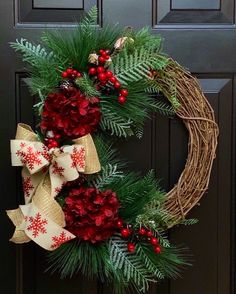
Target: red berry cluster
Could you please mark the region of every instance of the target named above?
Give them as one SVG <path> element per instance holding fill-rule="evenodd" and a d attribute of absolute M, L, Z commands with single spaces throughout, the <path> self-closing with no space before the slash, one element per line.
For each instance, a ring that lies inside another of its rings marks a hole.
<path fill-rule="evenodd" d="M 60 134 L 56 134 L 53 138 L 45 138 L 45 143 L 49 149 L 56 148 L 59 146 L 59 142 L 58 141 L 60 140 L 61 136 Z"/>
<path fill-rule="evenodd" d="M 148 230 L 144 229 L 146 228 L 141 227 L 138 232 L 139 236 L 145 237 L 143 238 L 147 240 L 146 241 L 150 242 L 151 245 L 153 245 L 154 252 L 158 254 L 161 253 L 161 249 L 158 238 L 157 238 L 153 235 L 152 231 Z"/>
<path fill-rule="evenodd" d="M 125 227 L 122 220 L 118 220 L 117 222 L 117 226 L 120 230 L 120 233 L 123 238 L 127 239 L 131 237 L 132 237 L 132 239 L 140 240 L 148 242 L 152 245 L 153 245 L 154 252 L 157 254 L 161 253 L 161 247 L 159 243 L 159 240 L 153 235 L 152 231 L 146 229 L 142 227 L 137 231 L 134 231 L 132 230 L 130 225 L 129 225 Z M 129 252 L 134 252 L 135 250 L 135 243 L 131 242 L 130 241 L 127 245 L 127 248 Z"/>
<path fill-rule="evenodd" d="M 119 94 L 118 101 L 120 104 L 124 104 L 126 102 L 126 98 L 128 94 L 128 90 L 126 89 L 119 89 L 121 88 L 121 84 L 120 83 L 114 75 L 112 71 L 108 70 L 104 67 L 105 62 L 110 58 L 109 51 L 110 50 L 106 50 L 100 49 L 102 50 L 99 50 L 100 55 L 98 58 L 98 66 L 94 66 L 90 67 L 88 72 L 90 76 L 94 76 L 98 81 L 98 89 L 105 86 L 109 81 L 113 86 L 114 90 L 119 90 Z"/>
<path fill-rule="evenodd" d="M 99 52 L 98 62 L 101 64 L 105 64 L 107 60 L 111 59 L 110 58 L 110 51 L 108 50 L 100 49 Z"/>
<path fill-rule="evenodd" d="M 72 68 L 67 68 L 65 72 L 64 70 L 61 74 L 62 78 L 67 79 L 73 79 L 82 77 L 82 74 L 78 71 Z"/>

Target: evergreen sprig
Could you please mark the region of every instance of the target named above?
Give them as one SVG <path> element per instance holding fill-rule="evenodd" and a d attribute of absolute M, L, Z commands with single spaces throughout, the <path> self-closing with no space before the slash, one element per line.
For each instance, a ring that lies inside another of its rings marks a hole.
<path fill-rule="evenodd" d="M 40 63 L 44 63 L 46 61 L 50 62 L 54 57 L 54 53 L 51 51 L 49 52 L 48 53 L 46 49 L 39 44 L 35 45 L 32 43 L 23 38 L 19 39 L 21 40 L 16 39 L 16 42 L 10 42 L 10 46 L 16 51 L 21 53 L 23 57 L 22 60 L 34 66 L 38 67 Z"/>
<path fill-rule="evenodd" d="M 75 239 L 63 244 L 57 249 L 49 253 L 48 260 L 50 265 L 48 269 L 51 273 L 58 272 L 62 278 L 71 277 L 79 271 L 89 279 L 97 279 L 106 284 L 115 283 L 114 287 L 115 293 L 123 294 L 126 287 L 134 288 L 139 293 L 144 293 L 148 290 L 150 282 L 155 282 L 166 277 L 170 277 L 174 278 L 180 274 L 179 269 L 183 266 L 188 264 L 184 258 L 186 249 L 171 247 L 163 248 L 163 252 L 157 256 L 150 245 L 141 243 L 137 244 L 135 254 L 127 252 L 127 242 L 118 236 L 114 236 L 107 242 L 101 242 L 97 244 L 93 244 Z"/>
<path fill-rule="evenodd" d="M 199 222 L 198 219 L 191 218 L 189 219 L 185 219 L 180 222 L 180 224 L 187 225 L 185 226 L 197 224 Z"/>
<path fill-rule="evenodd" d="M 30 42 L 25 39 L 21 38 L 19 41 L 17 38 L 16 42 L 11 42 L 10 45 L 11 47 L 22 54 L 23 60 L 29 64 L 30 78 L 25 79 L 33 95 L 37 95 L 40 93 L 44 97 L 51 91 L 55 90 L 55 88 L 58 84 L 60 80 L 60 71 L 63 66 L 63 62 L 59 61 L 56 56 L 54 52 L 47 49 L 41 45 L 36 45 Z"/>
<path fill-rule="evenodd" d="M 101 96 L 101 107 L 103 116 L 101 124 L 102 130 L 110 132 L 110 134 L 115 135 L 119 137 L 128 137 L 134 134 L 139 138 L 141 137 L 146 119 L 151 117 L 151 114 L 157 112 L 171 117 L 174 113 L 174 109 L 169 102 L 169 104 L 160 100 L 159 101 L 159 96 L 147 93 L 145 90 L 150 84 L 145 81 L 140 81 L 138 82 L 130 82 L 127 87 L 129 93 L 128 98 L 125 104 L 121 107 L 117 100 L 117 96 L 111 95 L 108 97 L 104 95 Z"/>
<path fill-rule="evenodd" d="M 173 220 L 172 216 L 168 213 L 162 205 L 162 202 L 155 199 L 153 199 L 148 203 L 143 212 L 138 215 L 136 221 L 137 219 L 137 222 L 146 227 L 150 227 L 152 230 L 156 230 L 163 231 L 168 228 L 168 226 Z"/>
<path fill-rule="evenodd" d="M 135 49 L 133 53 L 131 54 L 125 50 L 124 50 L 123 54 L 119 54 L 117 55 L 111 68 L 121 83 L 125 85 L 131 82 L 139 81 L 143 79 L 149 79 L 150 69 L 158 69 L 156 70 L 162 69 L 168 65 L 168 59 L 160 55 L 156 55 L 152 47 L 148 48 L 142 47 L 141 48 Z"/>
<path fill-rule="evenodd" d="M 148 48 L 149 50 L 150 46 L 153 50 L 153 52 L 158 53 L 162 52 L 162 47 L 163 41 L 161 36 L 152 34 L 150 30 L 150 27 L 147 26 L 142 28 L 138 31 L 130 30 L 128 31 L 126 36 L 130 38 L 131 38 L 132 41 L 128 42 L 125 47 L 128 52 L 132 53 L 137 48 L 142 48 L 140 47 Z"/>
<path fill-rule="evenodd" d="M 161 272 L 164 277 L 167 278 L 175 278 L 180 276 L 181 275 L 181 271 L 184 266 L 189 266 L 190 264 L 188 260 L 189 258 L 188 254 L 188 250 L 184 247 L 178 247 L 172 246 L 166 247 L 162 247 L 162 253 L 157 256 L 150 246 L 148 244 L 140 243 L 137 247 L 141 247 L 142 255 L 146 257 L 158 270 L 158 272 Z M 158 278 L 158 276 L 155 277 Z"/>
<path fill-rule="evenodd" d="M 91 244 L 88 242 L 81 242 L 76 239 L 71 241 L 64 244 L 54 251 L 49 254 L 49 261 L 50 265 L 48 270 L 53 273 L 56 271 L 60 273 L 61 278 L 71 277 L 80 271 L 89 279 L 95 279 L 98 277 L 101 281 L 105 281 L 109 277 L 110 271 L 108 270 L 109 266 L 109 255 L 106 243 L 100 243 L 96 245 Z"/>
<path fill-rule="evenodd" d="M 164 77 L 162 72 L 159 73 L 162 77 L 165 82 L 168 83 L 169 87 L 168 93 L 165 92 L 167 91 L 163 91 L 162 85 L 158 83 L 159 82 L 155 79 L 150 79 L 148 82 L 148 86 L 145 90 L 149 93 L 163 93 L 170 102 L 173 107 L 174 112 L 175 111 L 181 106 L 179 101 L 177 97 L 178 92 L 177 89 L 175 80 L 175 76 L 174 72 L 173 75 L 171 72 L 167 74 L 167 71 L 165 71 L 165 75 Z"/>
<path fill-rule="evenodd" d="M 175 113 L 174 108 L 170 105 L 169 105 L 166 103 L 162 101 L 155 100 L 151 102 L 150 103 L 150 107 L 153 111 L 158 112 L 163 115 L 168 116 L 173 116 Z"/>
<path fill-rule="evenodd" d="M 106 132 L 107 131 L 109 131 L 111 135 L 114 135 L 118 137 L 127 137 L 133 135 L 133 131 L 132 131 L 131 127 L 133 123 L 131 119 L 125 120 L 117 114 L 115 116 L 111 108 L 105 103 L 101 103 L 101 107 L 103 114 L 100 124 L 101 129 Z"/>
<path fill-rule="evenodd" d="M 152 260 L 149 259 L 142 245 L 138 244 L 137 247 L 137 253 L 142 259 L 142 261 L 143 263 L 150 273 L 152 273 L 153 277 L 157 278 L 158 280 L 163 279 L 165 278 L 164 274 L 160 271 L 156 265 L 156 264 L 153 263 Z"/>
<path fill-rule="evenodd" d="M 142 135 L 145 119 L 150 117 L 151 112 L 159 112 L 165 115 L 173 115 L 174 111 L 179 105 L 176 96 L 176 89 L 173 84 L 171 93 L 171 97 L 168 97 L 173 107 L 158 100 L 158 98 L 152 94 L 162 91 L 155 81 L 152 82 L 149 77 L 150 69 L 155 69 L 161 72 L 163 68 L 167 66 L 169 59 L 161 53 L 161 38 L 153 36 L 147 28 L 145 28 L 137 32 L 131 31 L 127 33 L 133 41 L 126 44 L 128 45 L 113 58 L 111 66 L 118 78 L 129 91 L 127 102 L 122 107 L 117 101 L 117 95 L 101 96 L 101 102 L 102 118 L 100 126 L 102 131 L 106 132 L 119 137 L 128 137 L 135 134 L 140 139 Z M 24 61 L 28 62 L 31 75 L 26 81 L 33 95 L 40 95 L 41 102 L 35 106 L 40 116 L 41 114 L 44 98 L 51 92 L 55 91 L 61 80 L 61 72 L 70 66 L 82 72 L 87 70 L 89 54 L 102 48 L 112 49 L 113 45 L 117 38 L 123 34 L 122 30 L 117 26 L 113 26 L 105 25 L 103 30 L 98 30 L 96 25 L 97 21 L 97 10 L 95 6 L 76 28 L 73 32 L 65 34 L 63 30 L 53 31 L 47 31 L 43 34 L 41 39 L 43 44 L 35 45 L 24 39 L 18 40 L 10 45 L 16 50 L 22 53 Z M 82 78 L 76 80 L 76 84 L 87 97 L 100 96 L 100 92 L 96 90 L 95 85 L 85 72 Z"/>
<path fill-rule="evenodd" d="M 132 283 L 135 289 L 140 293 L 145 293 L 149 287 L 149 283 L 156 281 L 152 277 L 152 275 L 148 269 L 146 268 L 139 255 L 130 253 L 127 250 L 127 242 L 119 238 L 112 237 L 109 242 L 109 250 L 111 262 L 113 263 L 115 269 L 122 270 L 125 278 L 128 282 Z"/>
<path fill-rule="evenodd" d="M 54 52 L 56 56 L 58 56 L 63 64 L 65 64 L 65 68 L 71 66 L 81 72 L 86 72 L 88 65 L 88 55 L 94 52 L 98 52 L 100 48 L 112 49 L 113 46 L 117 38 L 121 35 L 123 30 L 117 25 L 112 26 L 104 24 L 103 30 L 100 30 L 95 24 L 97 20 L 97 16 L 95 22 L 93 17 L 91 18 L 92 22 L 91 24 L 86 23 L 84 24 L 79 23 L 75 30 L 69 33 L 63 30 L 45 31 L 42 36 L 42 43 L 48 48 Z"/>
<path fill-rule="evenodd" d="M 91 29 L 91 26 L 93 26 L 97 24 L 98 15 L 98 11 L 97 6 L 93 6 L 88 12 L 87 15 L 85 15 L 80 24 L 81 28 L 81 30 L 85 33 L 90 33 Z"/>
<path fill-rule="evenodd" d="M 114 147 L 114 142 L 110 140 L 105 136 L 99 135 L 98 135 L 94 137 L 94 141 L 100 162 L 102 167 L 107 166 L 108 164 L 117 166 L 119 170 L 121 170 L 126 167 L 126 161 L 124 160 L 120 160 L 119 158 L 119 154 L 118 150 Z"/>
<path fill-rule="evenodd" d="M 154 177 L 152 171 L 145 176 L 141 178 L 139 174 L 133 172 L 129 172 L 125 173 L 123 177 L 119 178 L 114 177 L 109 183 L 109 186 L 104 185 L 103 187 L 104 189 L 108 188 L 116 192 L 119 198 L 121 204 L 120 215 L 126 222 L 136 225 L 137 223 L 138 216 L 146 211 L 147 204 L 155 199 L 156 202 L 162 202 L 164 195 L 162 191 L 158 188 L 157 183 Z M 160 219 L 158 223 L 161 223 Z"/>
<path fill-rule="evenodd" d="M 115 179 L 120 179 L 124 176 L 122 172 L 118 170 L 117 165 L 114 165 L 108 164 L 104 166 L 103 166 L 99 174 L 91 183 L 92 185 L 98 189 L 100 189 L 110 184 Z"/>
<path fill-rule="evenodd" d="M 91 79 L 87 76 L 89 75 L 84 74 L 83 76 L 75 80 L 75 83 L 84 94 L 88 97 L 95 97 L 93 96 L 99 97 L 101 95 L 99 91 L 96 90 Z"/>

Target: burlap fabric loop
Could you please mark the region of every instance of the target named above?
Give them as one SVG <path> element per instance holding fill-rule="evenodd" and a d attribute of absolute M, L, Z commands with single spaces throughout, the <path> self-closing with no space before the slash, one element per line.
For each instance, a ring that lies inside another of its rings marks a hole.
<path fill-rule="evenodd" d="M 23 166 L 22 173 L 23 185 L 25 198 L 25 202 L 29 203 L 34 194 L 35 190 L 43 178 L 45 173 L 49 173 L 51 184 L 51 193 L 52 197 L 56 197 L 66 182 L 74 180 L 78 178 L 80 173 L 91 174 L 97 173 L 101 168 L 96 149 L 91 135 L 89 134 L 75 140 L 73 145 L 66 145 L 59 148 L 48 149 L 48 148 L 44 143 L 40 142 L 37 136 L 28 125 L 23 124 L 19 124 L 17 128 L 16 139 L 11 140 L 11 148 L 12 166 Z"/>
<path fill-rule="evenodd" d="M 50 151 L 44 144 L 40 142 L 37 136 L 33 131 L 30 126 L 23 124 L 19 124 L 17 128 L 16 139 L 11 141 L 12 160 L 13 166 L 23 166 L 22 172 L 23 184 L 24 186 L 24 181 L 29 180 L 32 188 L 30 193 L 25 193 L 26 205 L 20 205 L 18 209 L 6 211 L 16 228 L 11 241 L 17 243 L 24 243 L 32 240 L 42 247 L 47 250 L 54 250 L 63 243 L 75 238 L 75 236 L 63 228 L 65 225 L 65 217 L 61 207 L 54 197 L 60 192 L 54 189 L 59 184 L 60 190 L 66 181 L 74 180 L 78 177 L 80 172 L 91 174 L 98 172 L 101 168 L 96 149 L 94 143 L 90 134 L 89 134 L 74 141 L 75 144 L 71 146 L 63 146 L 54 150 Z M 55 171 L 60 168 L 57 176 Z"/>

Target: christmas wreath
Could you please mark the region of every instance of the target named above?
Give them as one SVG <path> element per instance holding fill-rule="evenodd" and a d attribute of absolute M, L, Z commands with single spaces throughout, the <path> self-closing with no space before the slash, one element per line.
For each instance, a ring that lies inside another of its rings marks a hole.
<path fill-rule="evenodd" d="M 11 141 L 12 166 L 22 166 L 22 175 L 25 204 L 14 210 L 7 210 L 8 215 L 16 227 L 11 241 L 18 243 L 34 242 L 49 251 L 49 268 L 52 272 L 58 271 L 62 277 L 71 276 L 80 271 L 89 278 L 99 278 L 102 282 L 115 283 L 114 292 L 123 293 L 126 287 L 132 287 L 140 293 L 145 293 L 148 289 L 149 283 L 168 277 L 177 277 L 182 267 L 188 264 L 183 248 L 170 244 L 165 231 L 176 224 L 194 223 L 194 220 L 186 220 L 185 216 L 199 200 L 207 188 L 217 143 L 218 128 L 215 122 L 213 111 L 204 96 L 196 79 L 176 62 L 161 52 L 162 42 L 160 37 L 151 35 L 147 27 L 135 32 L 130 28 L 106 25 L 100 31 L 95 25 L 98 13 L 94 7 L 69 36 L 61 31 L 47 31 L 42 35 L 41 44 L 37 45 L 22 39 L 10 44 L 14 49 L 22 53 L 24 61 L 28 63 L 30 75 L 26 80 L 32 95 L 39 96 L 39 102 L 34 106 L 38 117 L 38 125 L 36 134 L 28 125 L 22 124 L 18 125 L 15 139 Z M 158 111 L 168 116 L 177 115 L 183 120 L 189 132 L 189 152 L 185 168 L 177 183 L 169 193 L 165 193 L 160 187 L 153 171 L 148 172 L 144 177 L 137 173 L 128 171 L 125 163 L 119 159 L 115 146 L 117 138 L 142 137 L 144 122 L 152 113 Z M 166 102 L 161 101 L 161 96 L 166 97 Z"/>

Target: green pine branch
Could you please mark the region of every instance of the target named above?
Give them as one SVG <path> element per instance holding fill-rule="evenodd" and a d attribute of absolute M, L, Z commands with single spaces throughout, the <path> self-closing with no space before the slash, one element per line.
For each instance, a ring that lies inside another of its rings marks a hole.
<path fill-rule="evenodd" d="M 143 212 L 137 216 L 137 220 L 136 218 L 137 223 L 150 228 L 153 230 L 157 230 L 162 231 L 167 228 L 170 223 L 172 222 L 172 218 L 170 214 L 163 208 L 161 204 L 163 202 L 153 199 L 155 200 L 150 201 Z"/>
<path fill-rule="evenodd" d="M 148 244 L 140 243 L 137 247 L 141 246 L 142 247 L 142 251 L 143 257 L 145 256 L 153 265 L 154 267 L 158 269 L 157 273 L 161 273 L 163 277 L 168 278 L 175 278 L 180 276 L 182 271 L 185 266 L 189 266 L 190 264 L 188 261 L 189 257 L 186 248 L 182 247 L 178 248 L 174 246 L 164 247 L 162 245 L 162 250 L 160 254 L 157 255 L 153 250 L 153 248 Z"/>
<path fill-rule="evenodd" d="M 150 71 L 152 69 L 163 69 L 168 63 L 168 59 L 163 56 L 155 54 L 152 47 L 148 49 L 143 47 L 137 49 L 131 54 L 128 53 L 126 49 L 122 54 L 117 55 L 112 66 L 112 70 L 121 83 L 125 85 L 131 82 L 139 81 L 143 79 L 149 79 Z"/>
<path fill-rule="evenodd" d="M 173 116 L 175 113 L 174 108 L 170 105 L 169 105 L 166 103 L 162 101 L 154 100 L 150 103 L 150 109 L 151 109 L 156 112 L 158 112 L 163 115 L 168 116 Z"/>
<path fill-rule="evenodd" d="M 49 92 L 53 91 L 57 87 L 59 82 L 61 78 L 60 76 L 60 72 L 63 67 L 63 62 L 58 60 L 57 56 L 55 55 L 53 51 L 48 51 L 41 45 L 35 45 L 29 42 L 25 39 L 21 38 L 15 42 L 10 43 L 11 47 L 22 54 L 23 58 L 22 59 L 29 64 L 29 69 L 31 76 L 25 80 L 31 91 L 32 95 L 36 95 L 40 94 L 45 97 Z"/>
<path fill-rule="evenodd" d="M 149 49 L 150 47 L 153 48 L 153 52 L 157 53 L 161 52 L 162 48 L 162 45 L 163 41 L 161 36 L 159 35 L 153 35 L 150 30 L 150 26 L 147 26 L 142 28 L 138 31 L 132 30 L 126 31 L 128 32 L 124 35 L 133 40 L 125 44 L 125 48 L 128 52 L 132 53 L 135 49 L 143 47 Z"/>
<path fill-rule="evenodd" d="M 104 99 L 101 103 L 102 115 L 103 113 L 102 118 L 100 124 L 100 126 L 103 131 L 110 131 L 111 135 L 115 135 L 119 137 L 126 137 L 130 136 L 134 133 L 133 132 L 131 128 L 133 122 L 129 119 L 125 120 L 121 115 L 120 117 L 118 113 L 115 114 L 106 102 Z"/>
<path fill-rule="evenodd" d="M 182 224 L 188 226 L 189 225 L 193 225 L 198 223 L 200 221 L 197 219 L 192 218 L 190 219 L 186 219 L 182 220 L 179 224 Z"/>
<path fill-rule="evenodd" d="M 165 278 L 164 274 L 158 269 L 157 265 L 150 260 L 147 255 L 143 248 L 143 246 L 139 244 L 137 244 L 136 247 L 136 252 L 142 259 L 145 266 L 151 274 L 159 280 Z"/>
<path fill-rule="evenodd" d="M 140 126 L 134 125 L 133 128 L 134 133 L 137 138 L 140 139 L 143 137 L 144 129 L 143 131 L 143 126 Z"/>
<path fill-rule="evenodd" d="M 166 77 L 164 77 L 162 76 L 163 79 L 168 79 L 169 90 L 168 90 L 168 96 L 166 97 L 170 102 L 173 108 L 173 111 L 177 110 L 180 106 L 180 103 L 177 97 L 177 90 L 175 80 L 175 76 L 170 73 L 165 72 Z M 145 92 L 150 93 L 148 94 L 162 93 L 165 95 L 167 95 L 167 93 L 163 92 L 162 90 L 163 90 L 160 84 L 154 79 L 150 79 L 147 84 L 147 87 L 145 88 Z M 162 71 L 160 74 L 162 75 Z"/>
<path fill-rule="evenodd" d="M 85 33 L 88 33 L 90 31 L 91 27 L 92 26 L 97 24 L 98 14 L 98 10 L 96 5 L 94 5 L 88 12 L 84 18 L 82 20 L 80 24 L 80 25 Z"/>
<path fill-rule="evenodd" d="M 91 184 L 98 189 L 100 189 L 108 185 L 113 181 L 116 179 L 119 179 L 123 177 L 123 172 L 119 171 L 116 165 L 106 164 L 108 165 L 103 166 L 101 170 L 97 176 L 94 180 L 92 180 Z"/>
<path fill-rule="evenodd" d="M 101 95 L 101 93 L 95 89 L 94 85 L 91 79 L 85 74 L 81 77 L 75 80 L 75 84 L 78 86 L 82 93 L 83 93 L 87 96 L 85 97 L 92 97 L 96 96 L 97 97 Z"/>
<path fill-rule="evenodd" d="M 114 43 L 118 37 L 122 35 L 122 29 L 116 25 L 104 24 L 103 29 L 99 30 L 97 23 L 97 8 L 94 6 L 89 12 L 87 16 L 81 20 L 73 31 L 69 33 L 63 29 L 50 31 L 45 31 L 42 36 L 42 40 L 43 44 L 52 50 L 60 59 L 64 63 L 66 67 L 72 66 L 76 69 L 82 72 L 87 72 L 88 66 L 88 58 L 90 53 L 97 52 L 100 48 L 112 49 Z"/>
<path fill-rule="evenodd" d="M 153 282 L 155 281 L 149 271 L 143 265 L 142 259 L 136 254 L 129 253 L 127 250 L 127 242 L 116 237 L 112 237 L 109 243 L 109 247 L 110 259 L 113 264 L 115 269 L 122 270 L 123 274 L 127 281 L 133 284 L 133 285 L 139 293 L 144 293 L 148 290 L 149 286 L 149 282 Z"/>
<path fill-rule="evenodd" d="M 116 192 L 119 198 L 120 204 L 121 202 L 120 216 L 127 222 L 135 225 L 139 224 L 137 217 L 143 214 L 147 211 L 147 205 L 155 199 L 157 203 L 163 201 L 164 195 L 159 188 L 156 180 L 153 173 L 148 173 L 146 176 L 142 177 L 138 174 L 133 172 L 124 173 L 124 177 L 119 179 L 115 179 L 109 184 L 108 188 Z M 148 216 L 148 221 L 150 220 Z M 161 223 L 161 221 L 158 222 Z"/>
<path fill-rule="evenodd" d="M 171 247 L 169 240 L 168 240 L 167 236 L 163 235 L 165 234 L 163 233 L 158 232 L 158 234 L 159 242 L 162 247 L 169 248 Z"/>
<path fill-rule="evenodd" d="M 48 258 L 49 264 L 48 271 L 52 272 L 52 273 L 56 272 L 60 273 L 61 278 L 71 277 L 80 271 L 89 279 L 95 279 L 99 278 L 102 282 L 112 281 L 113 274 L 112 269 L 110 265 L 109 254 L 107 246 L 105 243 L 101 243 L 94 245 L 88 242 L 79 241 L 78 239 L 74 239 L 69 242 L 65 243 L 55 250 L 49 253 Z"/>
<path fill-rule="evenodd" d="M 102 130 L 106 131 L 111 130 L 114 135 L 119 136 L 127 137 L 135 134 L 138 138 L 142 137 L 143 130 L 146 119 L 151 117 L 151 112 L 158 112 L 163 115 L 172 116 L 174 113 L 174 109 L 170 103 L 168 104 L 157 99 L 159 98 L 149 93 L 145 93 L 145 90 L 149 84 L 143 80 L 138 82 L 130 82 L 127 86 L 128 92 L 129 92 L 126 103 L 124 105 L 120 105 L 117 100 L 117 96 L 113 94 L 108 97 L 104 95 L 101 95 L 101 105 L 103 117 L 102 123 Z M 115 129 L 121 125 L 122 129 Z"/>
<path fill-rule="evenodd" d="M 21 40 L 16 39 L 16 42 L 10 42 L 10 46 L 16 51 L 21 53 L 23 57 L 23 61 L 24 61 L 34 66 L 38 67 L 42 62 L 48 62 L 54 58 L 54 54 L 51 50 L 49 53 L 46 49 L 39 44 L 35 45 L 32 43 L 23 38 L 19 39 Z"/>
<path fill-rule="evenodd" d="M 101 165 L 101 166 L 105 166 L 109 164 L 117 166 L 119 170 L 122 170 L 126 165 L 127 164 L 125 160 L 120 160 L 119 157 L 119 152 L 114 148 L 114 144 L 111 140 L 110 142 L 107 137 L 101 135 L 97 135 L 95 136 L 94 137 L 94 141 L 98 155 Z"/>

